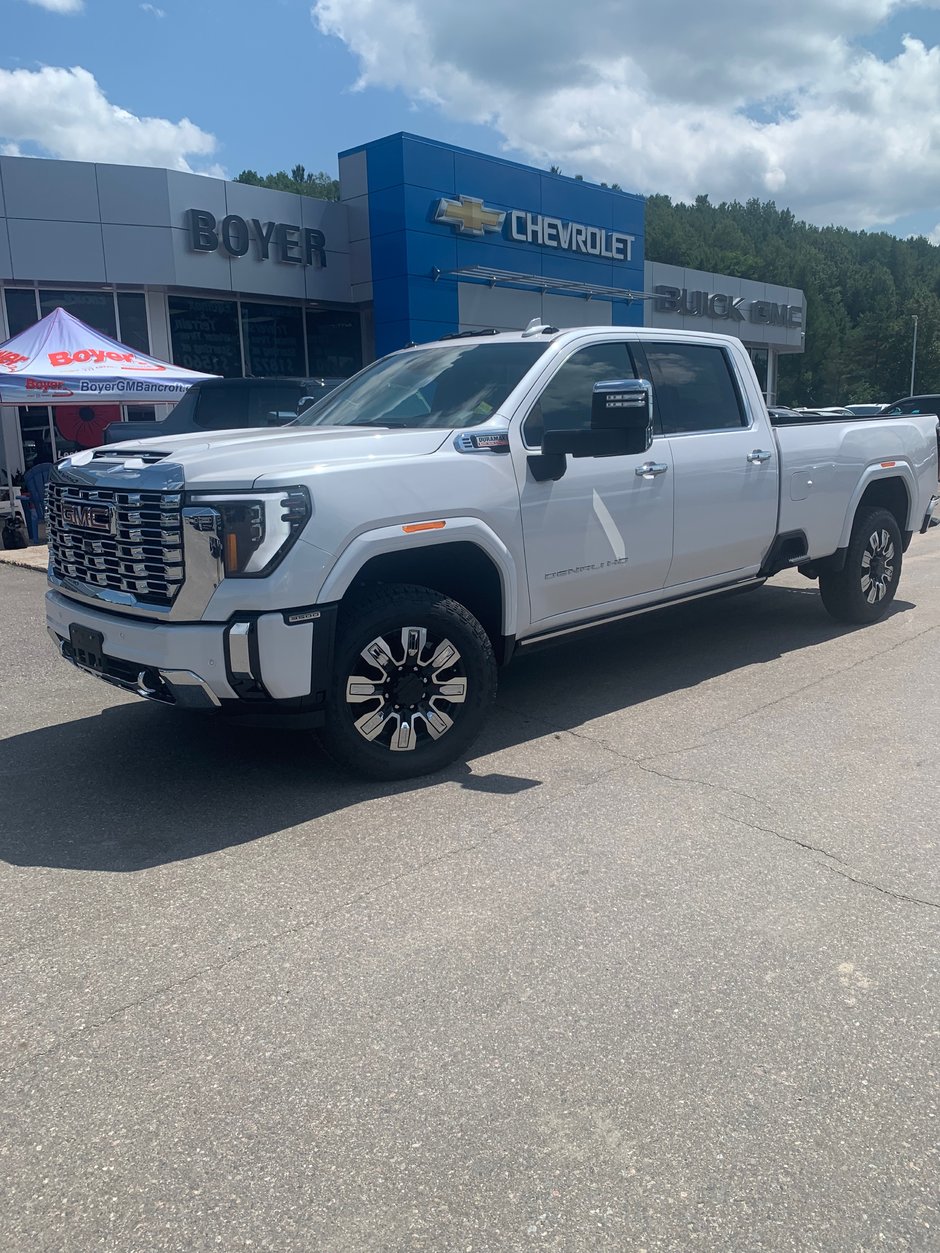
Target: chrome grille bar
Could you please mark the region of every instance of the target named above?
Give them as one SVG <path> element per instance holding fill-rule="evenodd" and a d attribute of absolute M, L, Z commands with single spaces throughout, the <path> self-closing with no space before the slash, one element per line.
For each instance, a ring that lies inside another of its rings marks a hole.
<path fill-rule="evenodd" d="M 131 594 L 144 605 L 170 606 L 184 583 L 182 494 L 177 492 L 117 490 L 50 482 L 47 491 L 47 514 L 52 572 L 60 579 L 73 579 L 92 587 Z"/>

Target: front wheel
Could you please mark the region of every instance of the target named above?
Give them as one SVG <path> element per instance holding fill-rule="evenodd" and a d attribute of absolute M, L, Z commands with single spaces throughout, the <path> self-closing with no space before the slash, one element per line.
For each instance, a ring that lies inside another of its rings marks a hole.
<path fill-rule="evenodd" d="M 863 624 L 873 622 L 882 617 L 895 597 L 901 571 L 903 542 L 899 526 L 893 514 L 882 508 L 868 507 L 859 510 L 855 519 L 846 555 L 845 565 L 841 571 L 821 574 L 819 582 L 823 604 L 831 616 L 841 621 Z"/>
<path fill-rule="evenodd" d="M 380 585 L 355 596 L 340 614 L 332 680 L 327 699 L 327 723 L 321 738 L 328 753 L 354 772 L 383 780 L 404 779 L 440 770 L 464 754 L 480 732 L 496 693 L 496 663 L 490 639 L 476 618 L 462 604 L 432 589 L 409 585 Z"/>

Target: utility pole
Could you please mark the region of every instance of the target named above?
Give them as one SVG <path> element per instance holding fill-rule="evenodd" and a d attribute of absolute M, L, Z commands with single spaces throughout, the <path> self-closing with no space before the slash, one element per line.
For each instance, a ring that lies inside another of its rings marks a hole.
<path fill-rule="evenodd" d="M 910 394 L 914 395 L 914 385 L 917 345 L 918 315 L 913 315 L 913 340 L 911 364 Z"/>

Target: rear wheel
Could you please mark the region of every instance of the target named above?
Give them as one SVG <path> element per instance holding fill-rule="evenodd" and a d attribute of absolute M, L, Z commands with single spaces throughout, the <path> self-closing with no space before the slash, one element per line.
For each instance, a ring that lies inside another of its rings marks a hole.
<path fill-rule="evenodd" d="M 440 770 L 465 753 L 481 730 L 496 691 L 496 665 L 491 642 L 479 622 L 462 604 L 434 590 L 410 585 L 381 585 L 355 597 L 343 610 L 339 622 L 332 683 L 327 700 L 327 725 L 321 737 L 328 752 L 339 762 L 359 774 L 385 780 L 408 778 Z"/>
<path fill-rule="evenodd" d="M 819 582 L 823 604 L 831 616 L 841 621 L 864 624 L 875 621 L 884 615 L 895 596 L 901 571 L 902 559 L 902 536 L 896 519 L 893 514 L 883 508 L 868 507 L 858 510 L 850 539 L 842 571 L 821 574 Z"/>

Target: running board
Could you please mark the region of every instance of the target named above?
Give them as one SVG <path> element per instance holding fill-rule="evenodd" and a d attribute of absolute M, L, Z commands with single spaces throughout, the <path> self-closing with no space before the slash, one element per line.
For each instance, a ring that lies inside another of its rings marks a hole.
<path fill-rule="evenodd" d="M 657 602 L 587 620 L 570 626 L 557 628 L 518 640 L 516 644 L 516 650 L 520 650 L 532 645 L 539 644 L 574 633 L 610 624 L 663 609 L 670 608 L 700 600 L 757 588 L 766 582 L 766 578 L 761 575 L 756 577 L 690 594 L 670 598 L 664 601 Z"/>

